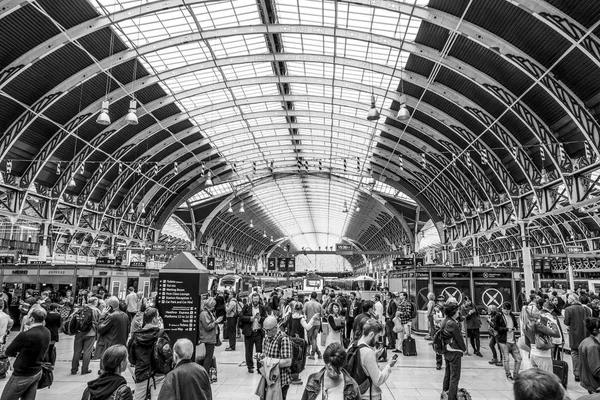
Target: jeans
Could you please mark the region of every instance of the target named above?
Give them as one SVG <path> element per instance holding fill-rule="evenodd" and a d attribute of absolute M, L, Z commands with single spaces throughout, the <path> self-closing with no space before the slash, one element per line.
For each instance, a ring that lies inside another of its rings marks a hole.
<path fill-rule="evenodd" d="M 441 367 L 443 364 L 443 356 L 439 354 L 436 353 L 435 358 L 436 356 L 436 367 Z"/>
<path fill-rule="evenodd" d="M 86 333 L 78 333 L 75 335 L 74 346 L 74 352 L 72 360 L 71 372 L 76 373 L 79 368 L 79 361 L 80 355 L 83 351 L 83 357 L 82 372 L 87 372 L 89 368 L 93 346 L 95 340 L 95 336 L 86 336 L 85 337 Z"/>
<path fill-rule="evenodd" d="M 253 355 L 253 345 L 257 353 L 262 353 L 262 346 L 263 338 L 261 329 L 256 331 L 252 331 L 251 335 L 244 337 L 245 350 L 245 354 L 246 364 L 248 369 L 254 368 Z"/>
<path fill-rule="evenodd" d="M 41 371 L 32 376 L 16 376 L 13 374 L 8 381 L 2 393 L 0 400 L 35 400 L 37 392 L 38 381 L 41 379 L 42 373 Z"/>
<path fill-rule="evenodd" d="M 203 362 L 203 366 L 206 371 L 206 372 L 210 374 L 210 367 L 214 367 L 213 362 L 215 346 L 215 344 L 213 344 L 205 343 L 206 353 Z"/>
<path fill-rule="evenodd" d="M 573 368 L 573 373 L 575 377 L 579 377 L 580 375 L 580 360 L 579 353 L 578 349 L 572 348 L 571 349 L 571 353 Z"/>
<path fill-rule="evenodd" d="M 510 368 L 509 364 L 510 360 L 509 355 L 512 355 L 515 361 L 514 366 L 514 372 L 515 376 L 519 372 L 522 360 L 521 354 L 518 348 L 515 343 L 506 343 L 499 343 L 501 351 L 502 351 L 504 359 L 503 358 L 504 368 L 507 376 L 511 375 L 510 374 Z"/>
<path fill-rule="evenodd" d="M 354 322 L 354 318 L 349 316 L 346 322 L 346 337 L 348 338 L 352 338 L 352 336 L 351 335 Z"/>
<path fill-rule="evenodd" d="M 498 360 L 498 354 L 499 352 L 501 362 L 503 359 L 503 354 L 500 348 L 500 343 L 497 342 L 495 336 L 491 336 L 491 338 L 489 342 L 489 346 L 492 352 L 493 359 Z M 496 348 L 496 344 L 498 347 L 498 352 L 497 352 Z"/>
<path fill-rule="evenodd" d="M 390 319 L 386 321 L 385 327 L 386 331 L 386 334 L 388 342 L 387 343 L 389 347 L 391 347 L 395 348 L 396 346 L 396 333 L 393 332 L 394 322 Z"/>
<path fill-rule="evenodd" d="M 552 358 L 550 357 L 544 357 L 536 356 L 532 354 L 530 354 L 530 361 L 533 367 L 538 369 L 541 370 L 552 373 L 553 371 L 553 365 Z"/>
<path fill-rule="evenodd" d="M 282 394 L 282 399 L 285 400 L 286 400 L 287 395 L 289 387 L 289 383 L 288 385 L 282 386 L 281 390 Z"/>
<path fill-rule="evenodd" d="M 434 322 L 433 315 L 429 315 L 428 318 L 428 330 L 430 338 L 433 338 L 433 336 L 435 332 L 435 326 Z"/>
<path fill-rule="evenodd" d="M 480 330 L 478 329 L 468 329 L 467 331 L 470 339 L 471 346 L 476 354 L 480 352 Z"/>
<path fill-rule="evenodd" d="M 165 379 L 165 375 L 155 375 L 154 379 L 151 378 L 138 383 L 135 383 L 134 400 L 145 400 L 147 392 L 149 390 L 151 394 L 151 400 L 158 400 L 158 396 L 162 388 Z"/>
<path fill-rule="evenodd" d="M 228 317 L 227 320 L 227 330 L 228 334 L 229 346 L 231 349 L 235 349 L 236 345 L 236 335 L 237 317 Z"/>
<path fill-rule="evenodd" d="M 310 348 L 310 355 L 314 357 L 315 353 L 321 357 L 321 353 L 318 347 L 317 341 L 319 329 L 320 329 L 320 326 L 314 326 L 308 330 L 307 333 L 307 337 Z"/>
<path fill-rule="evenodd" d="M 461 368 L 462 352 L 454 351 L 447 351 L 444 355 L 446 362 L 446 368 L 443 383 L 443 391 L 448 391 L 448 400 L 456 400 L 457 398 L 458 385 L 459 383 L 461 372 Z"/>
<path fill-rule="evenodd" d="M 411 336 L 412 330 L 412 322 L 407 322 L 409 323 L 403 324 L 403 329 L 401 332 L 397 334 L 398 336 L 396 344 L 396 348 L 399 350 L 402 350 L 402 343 L 405 337 L 405 334 L 409 336 Z"/>

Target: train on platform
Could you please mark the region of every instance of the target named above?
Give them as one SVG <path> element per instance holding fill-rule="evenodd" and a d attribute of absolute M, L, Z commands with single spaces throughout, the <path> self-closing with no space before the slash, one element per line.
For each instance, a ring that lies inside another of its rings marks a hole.
<path fill-rule="evenodd" d="M 362 292 L 364 291 L 369 292 L 377 290 L 377 280 L 371 277 L 367 276 L 357 276 L 359 277 L 335 278 L 325 278 L 325 287 L 333 288 L 337 290 L 348 291 L 358 291 Z"/>
<path fill-rule="evenodd" d="M 240 295 L 248 295 L 250 292 L 255 291 L 268 296 L 273 290 L 278 289 L 287 290 L 294 289 L 303 294 L 307 294 L 316 291 L 320 293 L 325 288 L 325 280 L 322 276 L 315 274 L 308 275 L 301 277 L 291 277 L 289 278 L 283 277 L 261 276 L 247 275 L 229 274 L 219 278 L 216 290 L 234 292 Z"/>

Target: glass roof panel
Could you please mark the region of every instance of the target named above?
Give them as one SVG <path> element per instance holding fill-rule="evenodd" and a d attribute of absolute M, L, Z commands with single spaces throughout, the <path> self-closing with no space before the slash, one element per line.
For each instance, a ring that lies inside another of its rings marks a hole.
<path fill-rule="evenodd" d="M 378 137 L 377 124 L 364 120 L 373 87 L 378 88 L 377 105 L 389 109 L 397 96 L 398 78 L 367 70 L 370 63 L 398 71 L 405 67 L 409 54 L 388 46 L 359 39 L 351 33 L 345 38 L 346 30 L 393 38 L 396 44 L 414 41 L 421 22 L 409 14 L 400 14 L 366 4 L 317 0 L 272 0 L 275 17 L 272 23 L 309 26 L 300 33 L 295 29 L 285 29 L 284 33 L 268 35 L 253 33 L 262 25 L 263 3 L 252 0 L 208 1 L 197 4 L 183 4 L 120 22 L 116 28 L 117 35 L 131 48 L 157 43 L 156 49 L 141 56 L 140 62 L 152 74 L 180 68 L 180 75 L 169 75 L 158 83 L 182 111 L 187 113 L 210 143 L 229 165 L 235 162 L 238 173 L 251 173 L 253 161 L 258 163 L 261 175 L 270 173 L 265 164 L 273 160 L 276 171 L 297 172 L 299 158 L 308 162 L 310 172 L 316 171 L 319 159 L 324 168 L 332 167 L 335 174 L 342 173 L 353 184 L 343 190 L 330 182 L 305 176 L 277 182 L 281 195 L 257 192 L 265 207 L 274 199 L 284 205 L 286 198 L 293 199 L 293 210 L 289 207 L 279 215 L 286 225 L 280 227 L 306 247 L 334 245 L 322 243 L 328 232 L 337 239 L 345 234 L 347 216 L 339 210 L 340 198 L 352 197 L 352 186 L 372 185 L 375 191 L 411 201 L 407 196 L 384 184 L 368 178 L 365 163 Z M 135 16 L 148 3 L 144 0 L 97 0 L 96 7 L 102 15 L 130 8 Z M 304 61 L 273 61 L 272 51 L 283 55 L 293 53 L 350 59 L 334 65 L 307 57 Z M 236 184 L 223 184 L 207 188 L 189 199 L 195 203 L 230 192 Z M 222 30 L 223 34 L 194 42 L 167 41 L 173 37 Z M 338 27 L 336 37 L 319 34 L 318 27 Z M 218 59 L 217 67 L 199 69 L 198 64 Z M 427 5 L 427 0 L 405 0 L 409 4 Z M 269 84 L 259 80 L 265 77 L 277 77 Z M 221 88 L 202 89 L 223 82 Z M 280 72 L 291 80 L 277 78 Z M 227 59 L 239 57 L 234 65 Z M 331 216 L 321 218 L 324 209 Z M 254 56 L 266 55 L 258 62 Z"/>

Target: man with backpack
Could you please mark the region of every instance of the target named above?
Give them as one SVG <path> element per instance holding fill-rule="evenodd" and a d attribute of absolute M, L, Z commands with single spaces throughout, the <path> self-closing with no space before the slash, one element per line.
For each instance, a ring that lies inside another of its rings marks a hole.
<path fill-rule="evenodd" d="M 553 348 L 552 338 L 560 337 L 560 333 L 556 324 L 554 323 L 549 311 L 550 305 L 549 301 L 543 301 L 541 311 L 539 318 L 534 322 L 533 329 L 535 333 L 535 342 L 531 344 L 530 360 L 533 367 L 549 372 L 553 372 L 553 365 L 551 353 L 551 349 Z"/>
<path fill-rule="evenodd" d="M 401 332 L 398 333 L 398 338 L 397 347 L 401 347 L 403 345 L 405 334 L 411 339 L 412 327 L 412 321 L 415 315 L 416 311 L 415 306 L 408 299 L 408 295 L 405 291 L 399 294 L 399 303 L 397 307 L 397 317 L 399 318 L 403 328 Z"/>
<path fill-rule="evenodd" d="M 79 367 L 79 360 L 82 355 L 82 370 L 81 374 L 84 375 L 91 372 L 89 367 L 94 343 L 96 338 L 97 328 L 100 316 L 100 312 L 97 308 L 97 298 L 92 296 L 86 305 L 76 310 L 65 322 L 65 333 L 70 334 L 75 334 L 74 343 L 74 350 L 72 359 L 71 372 L 72 375 L 77 374 Z"/>
<path fill-rule="evenodd" d="M 396 362 L 396 357 L 390 358 L 383 369 L 379 368 L 377 361 L 383 351 L 383 347 L 375 350 L 378 343 L 382 342 L 382 337 L 384 333 L 383 325 L 378 321 L 371 318 L 366 321 L 363 325 L 361 338 L 356 343 L 352 345 L 348 351 L 348 359 L 347 370 L 357 383 L 359 387 L 362 400 L 380 400 L 382 396 L 381 386 L 387 381 Z"/>
<path fill-rule="evenodd" d="M 262 356 L 268 358 L 277 360 L 279 368 L 279 381 L 281 388 L 282 399 L 285 400 L 288 392 L 289 386 L 292 380 L 292 373 L 293 349 L 290 337 L 283 333 L 278 327 L 277 320 L 274 316 L 268 316 L 263 323 L 263 329 L 266 334 L 262 344 L 263 352 Z M 267 378 L 270 380 L 272 374 Z"/>
<path fill-rule="evenodd" d="M 235 351 L 236 345 L 236 333 L 239 316 L 242 311 L 242 306 L 233 293 L 229 296 L 229 300 L 226 306 L 226 323 L 227 335 L 229 342 L 229 347 L 226 348 L 225 351 Z"/>
<path fill-rule="evenodd" d="M 170 340 L 164 329 L 160 329 L 159 324 L 159 314 L 157 309 L 149 306 L 144 313 L 144 325 L 142 329 L 134 333 L 128 345 L 128 357 L 130 364 L 134 365 L 135 369 L 134 376 L 135 383 L 134 400 L 144 400 L 148 399 L 157 400 L 164 381 L 165 375 L 172 370 L 173 352 Z"/>

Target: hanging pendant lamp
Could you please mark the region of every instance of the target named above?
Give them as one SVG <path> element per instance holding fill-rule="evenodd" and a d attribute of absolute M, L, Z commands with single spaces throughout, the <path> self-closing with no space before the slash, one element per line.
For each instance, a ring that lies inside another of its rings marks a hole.
<path fill-rule="evenodd" d="M 371 99 L 371 107 L 369 111 L 367 116 L 367 120 L 372 121 L 381 119 L 380 118 L 380 113 L 377 108 L 375 102 L 375 98 L 374 94 L 372 94 Z"/>
<path fill-rule="evenodd" d="M 135 100 L 131 100 L 130 102 L 128 114 L 126 115 L 125 122 L 130 125 L 137 125 L 138 123 L 138 119 L 136 111 L 137 105 L 136 101 Z"/>
<path fill-rule="evenodd" d="M 111 123 L 110 117 L 108 113 L 109 107 L 109 101 L 107 100 L 103 100 L 105 101 L 102 101 L 101 111 L 97 118 L 96 123 L 107 126 Z"/>

